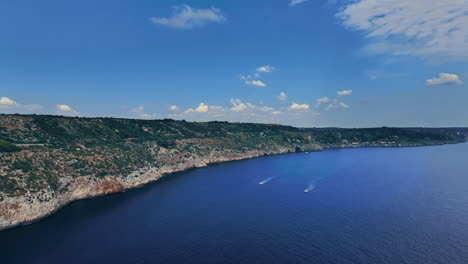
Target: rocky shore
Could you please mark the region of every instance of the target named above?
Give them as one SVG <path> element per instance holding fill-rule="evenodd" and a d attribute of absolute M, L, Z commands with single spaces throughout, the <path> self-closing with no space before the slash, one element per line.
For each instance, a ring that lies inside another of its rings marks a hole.
<path fill-rule="evenodd" d="M 225 154 L 218 152 L 212 153 L 206 157 L 192 157 L 175 164 L 169 164 L 159 167 L 145 167 L 135 171 L 126 176 L 107 176 L 101 179 L 94 177 L 81 177 L 74 179 L 64 179 L 64 184 L 68 186 L 68 190 L 57 194 L 51 189 L 36 193 L 29 193 L 19 196 L 5 198 L 0 204 L 0 231 L 18 226 L 32 223 L 50 215 L 61 208 L 74 201 L 82 199 L 87 199 L 108 194 L 119 192 L 142 186 L 150 182 L 156 181 L 167 174 L 184 171 L 193 168 L 198 168 L 207 166 L 210 164 L 233 161 L 252 158 L 263 156 L 265 153 L 257 151 L 250 151 L 245 153 L 232 153 Z M 267 154 L 272 155 L 294 152 L 295 149 L 282 148 Z M 307 149 L 313 152 L 321 148 Z"/>
<path fill-rule="evenodd" d="M 361 129 L 307 129 L 268 124 L 251 124 L 220 122 L 192 122 L 169 120 L 141 120 L 102 118 L 75 118 L 55 116 L 0 115 L 0 230 L 34 222 L 51 214 L 73 201 L 90 198 L 131 189 L 159 179 L 165 175 L 211 164 L 253 158 L 259 156 L 337 148 L 376 147 L 401 147 L 435 145 L 464 142 L 468 135 L 468 130 L 458 129 L 379 128 Z"/>
<path fill-rule="evenodd" d="M 21 196 L 9 197 L 0 202 L 0 231 L 11 228 L 35 222 L 48 216 L 70 203 L 77 200 L 86 199 L 123 191 L 143 186 L 148 183 L 156 181 L 160 179 L 165 175 L 177 172 L 181 172 L 189 169 L 205 167 L 211 164 L 234 161 L 253 158 L 269 155 L 287 154 L 288 153 L 308 151 L 322 151 L 322 147 L 309 144 L 303 147 L 287 148 L 280 148 L 275 151 L 267 153 L 260 151 L 251 151 L 244 153 L 240 153 L 230 152 L 226 154 L 219 152 L 214 152 L 205 157 L 191 157 L 186 159 L 182 162 L 178 162 L 174 164 L 169 164 L 159 167 L 143 167 L 125 176 L 107 176 L 101 179 L 92 176 L 75 178 L 64 178 L 64 184 L 68 186 L 66 191 L 61 193 L 57 193 L 50 189 L 37 193 L 27 193 Z M 411 147 L 424 146 L 419 144 L 399 145 L 377 145 L 359 146 L 357 145 L 337 146 L 333 148 L 383 147 Z M 178 154 L 165 149 L 158 149 L 164 153 L 171 156 Z"/>

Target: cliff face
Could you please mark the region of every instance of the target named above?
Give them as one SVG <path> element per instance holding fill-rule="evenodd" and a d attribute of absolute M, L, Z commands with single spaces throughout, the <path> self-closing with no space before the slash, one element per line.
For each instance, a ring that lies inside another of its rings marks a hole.
<path fill-rule="evenodd" d="M 314 151 L 332 147 L 389 146 L 402 146 L 425 145 L 462 142 L 464 137 L 440 132 L 434 133 L 397 129 L 355 130 L 311 130 L 275 125 L 245 124 L 235 124 L 224 122 L 192 123 L 183 121 L 165 120 L 155 120 L 151 121 L 102 118 L 70 118 L 47 116 L 0 115 L 0 230 L 35 221 L 50 214 L 72 201 L 123 191 L 160 179 L 163 175 L 196 167 L 203 167 L 209 164 L 250 158 L 264 155 L 303 151 Z"/>
<path fill-rule="evenodd" d="M 212 152 L 205 156 L 193 156 L 182 158 L 178 157 L 177 151 L 171 151 L 155 146 L 155 151 L 163 153 L 160 158 L 173 161 L 161 166 L 151 166 L 143 167 L 126 175 L 109 175 L 102 178 L 97 178 L 94 176 L 85 176 L 77 178 L 67 177 L 62 178 L 60 184 L 63 189 L 59 192 L 49 188 L 44 189 L 39 192 L 28 192 L 13 196 L 6 196 L 0 204 L 0 230 L 35 221 L 48 215 L 60 208 L 73 201 L 123 191 L 127 189 L 134 188 L 159 179 L 165 174 L 182 171 L 192 168 L 208 166 L 208 164 L 252 158 L 264 155 L 262 151 L 233 152 L 235 151 L 219 152 Z M 269 154 L 278 154 L 292 152 L 295 148 L 279 148 Z"/>

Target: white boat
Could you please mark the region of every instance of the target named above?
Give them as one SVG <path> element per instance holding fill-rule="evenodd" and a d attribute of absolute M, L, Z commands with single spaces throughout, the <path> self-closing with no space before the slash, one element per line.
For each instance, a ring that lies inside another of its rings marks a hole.
<path fill-rule="evenodd" d="M 258 183 L 258 184 L 262 185 L 266 183 L 272 179 L 272 177 L 269 178 L 264 180 Z"/>
<path fill-rule="evenodd" d="M 313 188 L 314 190 L 316 186 L 314 184 L 310 184 L 304 191 L 306 193 L 307 193 L 313 190 Z"/>

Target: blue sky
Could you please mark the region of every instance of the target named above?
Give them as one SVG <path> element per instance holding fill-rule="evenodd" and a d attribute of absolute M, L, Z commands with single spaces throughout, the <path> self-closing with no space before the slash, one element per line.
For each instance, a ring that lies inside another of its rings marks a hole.
<path fill-rule="evenodd" d="M 289 124 L 297 126 L 336 126 L 349 127 L 390 126 L 467 126 L 468 99 L 468 0 L 429 1 L 425 0 L 340 1 L 322 0 L 295 1 L 285 0 L 232 1 L 110 0 L 90 1 L 36 0 L 0 1 L 0 108 L 1 113 L 38 113 L 87 116 L 106 116 L 136 118 L 170 118 L 203 121 L 219 120 Z"/>

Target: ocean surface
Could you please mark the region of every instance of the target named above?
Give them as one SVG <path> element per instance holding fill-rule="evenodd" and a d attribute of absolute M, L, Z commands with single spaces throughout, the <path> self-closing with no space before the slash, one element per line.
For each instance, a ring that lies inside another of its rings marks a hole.
<path fill-rule="evenodd" d="M 73 203 L 46 219 L 31 225 L 0 232 L 0 263 L 182 263 L 258 263 L 391 264 L 419 263 L 462 264 L 468 263 L 468 144 L 430 147 L 346 149 L 263 157 L 254 159 L 220 164 L 170 175 L 162 180 L 128 192 Z"/>

